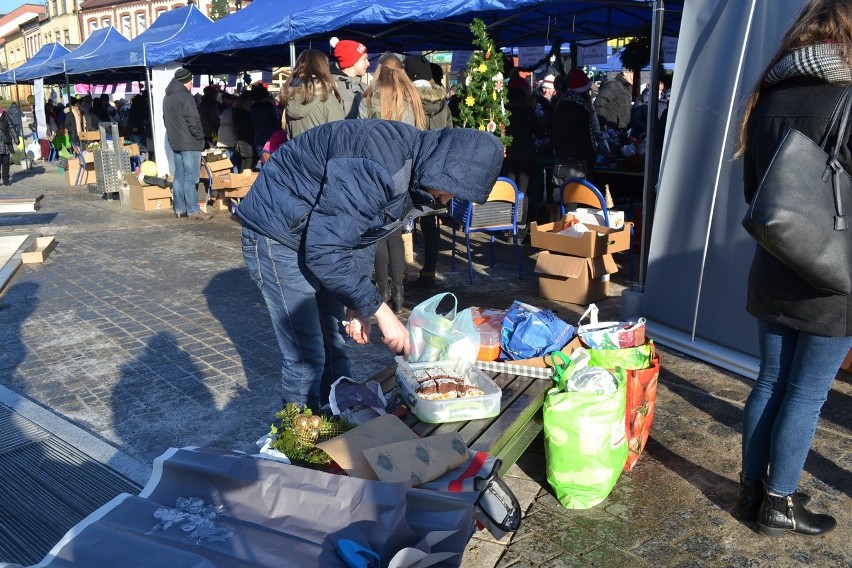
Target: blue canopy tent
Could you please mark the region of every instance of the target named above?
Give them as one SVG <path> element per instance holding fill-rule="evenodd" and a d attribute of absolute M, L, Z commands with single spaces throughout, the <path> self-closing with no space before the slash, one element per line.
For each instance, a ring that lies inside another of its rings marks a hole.
<path fill-rule="evenodd" d="M 152 46 L 162 42 L 171 41 L 181 42 L 180 37 L 192 30 L 202 30 L 212 24 L 211 20 L 199 10 L 193 3 L 161 14 L 153 23 L 150 28 L 118 49 L 101 52 L 96 56 L 69 61 L 65 72 L 71 80 L 112 83 L 125 81 L 146 79 L 146 68 L 158 64 L 149 60 L 148 53 Z"/>
<path fill-rule="evenodd" d="M 20 66 L 0 74 L 0 84 L 14 84 L 18 82 L 18 76 L 23 77 L 30 70 L 70 53 L 68 49 L 59 43 L 54 42 L 43 46 L 26 62 Z"/>
<path fill-rule="evenodd" d="M 19 82 L 43 78 L 46 83 L 65 82 L 67 69 L 79 61 L 96 60 L 120 49 L 130 41 L 114 28 L 110 26 L 94 31 L 78 48 L 63 56 L 27 70 L 26 74 L 19 74 L 17 78 Z"/>
<path fill-rule="evenodd" d="M 396 51 L 470 49 L 472 38 L 468 25 L 474 17 L 481 17 L 489 27 L 489 33 L 499 46 L 528 46 L 649 34 L 655 2 L 647 0 L 447 0 L 436 4 L 417 0 L 296 0 L 284 3 L 279 0 L 255 0 L 252 4 L 218 21 L 209 29 L 190 32 L 176 41 L 163 42 L 148 49 L 148 62 L 155 65 L 179 59 L 196 72 L 234 72 L 282 65 L 289 61 L 291 41 L 307 48 L 315 40 L 322 49 L 328 49 L 327 39 L 332 35 L 362 41 L 372 53 L 387 50 Z M 669 7 L 662 18 L 663 34 L 676 37 L 683 5 L 681 1 L 665 3 Z"/>

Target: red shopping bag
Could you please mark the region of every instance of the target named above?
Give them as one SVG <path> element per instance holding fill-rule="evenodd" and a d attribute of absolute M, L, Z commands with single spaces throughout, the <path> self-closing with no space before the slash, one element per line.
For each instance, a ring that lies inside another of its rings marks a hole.
<path fill-rule="evenodd" d="M 660 359 L 658 354 L 653 350 L 651 366 L 647 368 L 627 371 L 627 378 L 626 393 L 627 399 L 625 421 L 628 444 L 628 457 L 624 468 L 626 472 L 632 469 L 643 451 L 648 439 L 655 409 L 658 380 L 660 369 Z"/>

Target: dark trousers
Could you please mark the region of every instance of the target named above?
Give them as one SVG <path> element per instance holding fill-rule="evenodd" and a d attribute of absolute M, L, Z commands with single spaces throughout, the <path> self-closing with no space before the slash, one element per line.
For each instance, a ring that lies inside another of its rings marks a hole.
<path fill-rule="evenodd" d="M 421 274 L 425 273 L 431 276 L 435 275 L 440 243 L 440 232 L 437 220 L 437 215 L 430 215 L 419 218 L 420 227 L 424 237 L 424 262 Z"/>
<path fill-rule="evenodd" d="M 2 180 L 3 185 L 11 185 L 10 180 L 10 154 L 0 154 L 0 177 Z"/>
<path fill-rule="evenodd" d="M 534 170 L 535 162 L 520 161 L 514 162 L 505 162 L 503 170 L 505 176 L 511 178 L 517 186 L 519 191 L 524 194 L 525 198 L 518 204 L 518 224 L 522 225 L 526 223 L 528 206 L 528 191 L 532 174 Z"/>
<path fill-rule="evenodd" d="M 387 286 L 389 275 L 388 269 L 390 268 L 390 276 L 395 286 L 402 286 L 405 272 L 405 258 L 404 247 L 401 232 L 397 232 L 378 242 L 376 246 L 375 263 L 374 267 L 375 273 L 376 285 L 382 289 Z"/>

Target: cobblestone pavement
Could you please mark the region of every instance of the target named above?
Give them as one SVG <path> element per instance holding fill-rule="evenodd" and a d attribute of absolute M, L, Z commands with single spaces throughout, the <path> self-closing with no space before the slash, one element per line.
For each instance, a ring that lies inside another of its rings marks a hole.
<path fill-rule="evenodd" d="M 26 215 L 0 215 L 0 235 L 55 235 L 58 245 L 44 264 L 23 265 L 0 296 L 0 386 L 45 407 L 66 421 L 67 429 L 81 429 L 139 462 L 138 481 L 144 482 L 152 460 L 171 446 L 199 445 L 251 450 L 281 404 L 276 390 L 282 363 L 260 294 L 249 279 L 241 258 L 238 222 L 224 211 L 207 222 L 176 219 L 168 212 L 141 213 L 78 188 L 69 188 L 51 164 L 25 171 L 15 168 L 10 194 L 46 194 L 40 212 Z M 681 567 L 852 566 L 852 422 L 850 418 L 851 376 L 841 373 L 829 398 L 800 487 L 813 496 L 813 507 L 837 516 L 840 526 L 826 538 L 762 538 L 727 512 L 735 496 L 743 402 L 748 394 L 749 381 L 663 347 L 656 415 L 647 450 L 633 471 L 622 475 L 609 499 L 591 510 L 566 510 L 554 499 L 546 480 L 543 441 L 538 438 L 507 476 L 526 512 L 520 531 L 500 543 L 477 535 L 463 558 L 465 567 L 658 566 Z M 525 280 L 517 280 L 508 246 L 503 244 L 494 269 L 478 262 L 475 286 L 469 284 L 464 260 L 450 273 L 447 250 L 441 260 L 442 288 L 457 293 L 460 305 L 507 306 L 515 298 L 555 309 L 567 320 L 576 320 L 582 307 L 538 299 L 531 249 L 524 249 Z M 393 357 L 379 343 L 352 348 L 357 377 L 365 377 L 385 367 Z M 619 318 L 621 279 L 616 278 L 611 298 L 598 303 L 606 320 Z M 407 291 L 408 309 L 431 293 Z"/>

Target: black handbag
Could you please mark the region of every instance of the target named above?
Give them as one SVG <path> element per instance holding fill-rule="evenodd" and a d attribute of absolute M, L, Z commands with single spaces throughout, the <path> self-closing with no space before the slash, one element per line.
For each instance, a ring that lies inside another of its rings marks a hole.
<path fill-rule="evenodd" d="M 830 293 L 848 295 L 852 290 L 852 235 L 848 229 L 844 206 L 852 201 L 852 179 L 837 158 L 839 149 L 848 139 L 852 101 L 852 87 L 846 87 L 834 110 L 820 145 L 793 128 L 786 131 L 752 199 L 742 223 L 747 232 L 767 251 L 814 288 Z"/>

